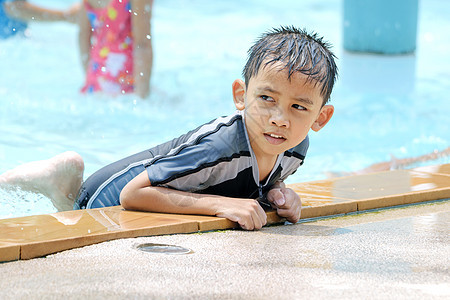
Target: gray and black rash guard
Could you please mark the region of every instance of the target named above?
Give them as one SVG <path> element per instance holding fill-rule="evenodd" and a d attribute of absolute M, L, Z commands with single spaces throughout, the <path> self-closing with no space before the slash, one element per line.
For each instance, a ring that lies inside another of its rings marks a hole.
<path fill-rule="evenodd" d="M 284 180 L 301 166 L 305 157 L 309 144 L 308 137 L 297 146 L 279 155 L 271 173 L 265 181 L 260 183 L 258 165 L 254 154 L 251 148 L 242 114 L 239 111 L 232 115 L 218 118 L 191 131 L 173 140 L 119 161 L 99 170 L 86 180 L 81 189 L 80 194 L 75 204 L 75 208 L 92 208 L 119 205 L 119 198 L 120 192 L 127 183 L 141 172 L 146 170 L 152 186 L 160 186 L 183 191 L 240 198 L 257 198 L 263 196 L 275 182 Z"/>

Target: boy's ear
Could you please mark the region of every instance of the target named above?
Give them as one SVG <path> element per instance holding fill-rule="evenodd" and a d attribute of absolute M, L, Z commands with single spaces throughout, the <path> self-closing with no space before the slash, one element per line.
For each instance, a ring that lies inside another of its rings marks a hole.
<path fill-rule="evenodd" d="M 317 132 L 325 126 L 331 118 L 334 112 L 334 106 L 330 105 L 327 105 L 323 106 L 316 120 L 313 124 L 311 128 L 313 130 Z"/>
<path fill-rule="evenodd" d="M 235 107 L 239 110 L 243 110 L 245 107 L 245 94 L 246 90 L 245 88 L 245 84 L 242 80 L 238 79 L 237 79 L 233 82 L 232 86 L 233 98 L 235 105 Z"/>

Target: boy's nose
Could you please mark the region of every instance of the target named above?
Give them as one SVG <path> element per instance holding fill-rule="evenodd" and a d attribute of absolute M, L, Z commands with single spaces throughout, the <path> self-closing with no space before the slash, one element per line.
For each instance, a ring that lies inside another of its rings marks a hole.
<path fill-rule="evenodd" d="M 285 111 L 284 113 L 282 109 L 274 109 L 272 113 L 271 112 L 270 123 L 279 127 L 284 127 L 288 128 L 289 126 L 289 121 L 287 117 Z"/>

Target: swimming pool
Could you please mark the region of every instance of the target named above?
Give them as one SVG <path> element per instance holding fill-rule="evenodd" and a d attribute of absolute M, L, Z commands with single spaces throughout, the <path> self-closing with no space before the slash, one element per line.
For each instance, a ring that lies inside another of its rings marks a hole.
<path fill-rule="evenodd" d="M 341 1 L 334 0 L 282 1 L 261 1 L 155 0 L 152 24 L 155 57 L 150 98 L 143 101 L 131 95 L 113 98 L 104 96 L 83 96 L 78 93 L 83 81 L 83 74 L 77 51 L 76 26 L 63 23 L 31 23 L 25 38 L 17 36 L 0 42 L 0 173 L 25 162 L 48 158 L 65 150 L 75 150 L 83 156 L 86 166 L 85 178 L 104 165 L 177 136 L 194 127 L 217 116 L 231 113 L 234 108 L 231 97 L 231 82 L 240 76 L 248 48 L 261 32 L 281 24 L 291 24 L 317 31 L 333 44 L 341 74 L 330 102 L 336 107 L 335 117 L 319 134 L 311 133 L 311 146 L 305 164 L 288 182 L 296 182 L 323 179 L 329 171 L 348 172 L 361 169 L 373 163 L 389 160 L 391 154 L 399 158 L 421 155 L 437 149 L 442 150 L 450 145 L 449 120 L 450 61 L 447 55 L 450 45 L 450 22 L 446 19 L 450 11 L 450 3 L 430 0 L 421 1 L 419 14 L 418 49 L 414 55 L 398 56 L 387 56 L 352 54 L 341 50 Z M 33 194 L 0 190 L 0 218 L 51 212 L 55 211 L 49 200 Z M 64 5 L 55 0 L 35 0 L 40 4 L 60 7 Z M 446 157 L 431 163 L 450 163 L 450 158 Z"/>

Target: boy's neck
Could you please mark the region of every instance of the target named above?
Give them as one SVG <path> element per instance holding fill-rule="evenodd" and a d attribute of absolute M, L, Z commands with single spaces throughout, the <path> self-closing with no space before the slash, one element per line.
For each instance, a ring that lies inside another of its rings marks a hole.
<path fill-rule="evenodd" d="M 260 183 L 266 181 L 268 177 L 271 173 L 277 161 L 278 156 L 275 156 L 271 158 L 264 158 L 264 159 L 256 157 L 256 160 L 258 165 L 259 177 L 259 181 Z"/>

